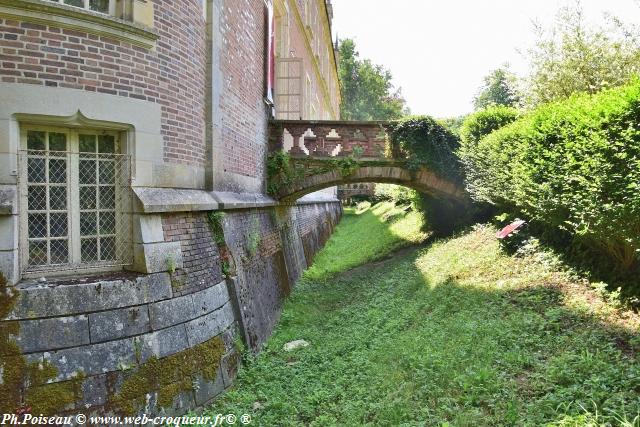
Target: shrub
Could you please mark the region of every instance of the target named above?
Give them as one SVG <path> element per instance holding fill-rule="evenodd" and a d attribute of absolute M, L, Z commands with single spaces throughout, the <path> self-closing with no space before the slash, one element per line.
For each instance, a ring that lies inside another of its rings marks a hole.
<path fill-rule="evenodd" d="M 415 202 L 418 196 L 418 192 L 416 190 L 403 186 L 392 184 L 375 184 L 374 196 L 376 201 L 392 201 L 395 205 L 410 204 Z"/>
<path fill-rule="evenodd" d="M 459 138 L 434 119 L 427 116 L 414 116 L 397 122 L 390 128 L 390 139 L 392 155 L 396 158 L 407 159 L 409 169 L 416 170 L 424 165 L 440 176 L 458 182 L 462 181 L 461 167 L 458 158 L 455 153 L 459 146 Z"/>
<path fill-rule="evenodd" d="M 548 229 L 567 231 L 579 242 L 605 253 L 626 270 L 637 265 L 640 248 L 640 79 L 631 85 L 605 91 L 595 95 L 577 95 L 565 101 L 544 105 L 513 123 L 491 133 L 474 144 L 465 145 L 461 153 L 466 169 L 468 188 L 473 198 L 523 213 L 529 219 L 545 225 Z"/>
<path fill-rule="evenodd" d="M 491 106 L 470 115 L 464 120 L 460 130 L 460 135 L 462 142 L 461 149 L 468 145 L 474 145 L 478 143 L 481 138 L 502 127 L 515 121 L 518 117 L 518 110 L 512 107 L 504 106 Z"/>
<path fill-rule="evenodd" d="M 503 106 L 493 106 L 470 115 L 463 124 L 460 132 L 461 138 L 461 143 L 458 154 L 464 167 L 467 190 L 471 193 L 480 194 L 487 179 L 486 175 L 488 172 L 485 165 L 491 161 L 486 157 L 491 154 L 477 149 L 478 144 L 482 138 L 503 127 L 511 123 L 516 120 L 518 116 L 518 112 L 515 108 Z"/>

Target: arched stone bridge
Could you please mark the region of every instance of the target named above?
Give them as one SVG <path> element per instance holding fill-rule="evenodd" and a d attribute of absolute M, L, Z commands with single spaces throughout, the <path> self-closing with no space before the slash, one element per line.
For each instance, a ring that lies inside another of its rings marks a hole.
<path fill-rule="evenodd" d="M 348 183 L 368 182 L 397 184 L 413 188 L 421 192 L 462 202 L 467 199 L 462 187 L 437 175 L 425 167 L 411 173 L 402 159 L 394 158 L 386 152 L 389 122 L 321 121 L 287 120 L 275 120 L 270 123 L 270 152 L 283 151 L 289 153 L 293 169 L 297 171 L 297 178 L 291 182 L 277 186 L 277 190 L 271 195 L 284 202 L 292 202 L 305 195 L 322 189 Z M 348 166 L 350 159 L 357 159 L 357 167 L 346 170 L 339 165 Z"/>

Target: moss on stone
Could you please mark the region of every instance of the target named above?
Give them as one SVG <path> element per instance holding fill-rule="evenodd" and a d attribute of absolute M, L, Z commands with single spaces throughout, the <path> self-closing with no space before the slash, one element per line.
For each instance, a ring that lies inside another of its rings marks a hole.
<path fill-rule="evenodd" d="M 7 282 L 4 276 L 0 272 L 0 323 L 0 366 L 0 413 L 13 413 L 20 403 L 23 375 L 26 369 L 26 359 L 22 356 L 19 348 L 12 338 L 19 333 L 19 324 L 16 322 L 4 322 L 4 320 L 11 312 L 17 300 L 18 294 L 7 286 Z"/>
<path fill-rule="evenodd" d="M 218 372 L 220 361 L 224 352 L 224 344 L 220 335 L 206 342 L 176 354 L 160 359 L 156 357 L 152 357 L 138 368 L 139 369 L 125 380 L 117 393 L 111 398 L 110 405 L 116 412 L 131 414 L 138 412 L 145 405 L 148 394 L 157 393 L 157 404 L 161 407 L 168 407 L 179 394 L 193 389 L 193 384 L 200 378 L 210 381 L 214 381 Z"/>
<path fill-rule="evenodd" d="M 14 339 L 19 333 L 19 323 L 3 321 L 12 311 L 19 295 L 15 289 L 8 287 L 5 277 L 0 272 L 0 413 L 13 413 L 22 406 L 30 407 L 33 413 L 47 415 L 55 415 L 81 398 L 81 385 L 85 375 L 80 375 L 71 381 L 48 384 L 48 382 L 56 378 L 58 373 L 56 368 L 48 362 L 36 362 L 28 363 Z"/>
<path fill-rule="evenodd" d="M 31 408 L 31 412 L 35 414 L 54 415 L 66 409 L 72 409 L 76 402 L 82 399 L 82 384 L 85 376 L 82 372 L 72 380 L 48 384 L 45 382 L 57 376 L 57 368 L 46 362 L 43 364 L 37 364 L 29 370 L 39 371 L 32 373 L 31 378 L 43 382 L 38 385 L 33 384 L 26 392 L 25 399 L 26 406 Z"/>

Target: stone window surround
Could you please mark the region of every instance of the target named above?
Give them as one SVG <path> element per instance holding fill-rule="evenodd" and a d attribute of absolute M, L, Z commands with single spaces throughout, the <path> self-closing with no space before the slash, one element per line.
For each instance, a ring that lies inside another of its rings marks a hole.
<path fill-rule="evenodd" d="M 120 156 L 120 141 L 126 141 L 126 132 L 110 131 L 99 129 L 56 127 L 44 125 L 21 124 L 21 152 L 26 156 L 27 144 L 27 136 L 29 132 L 57 133 L 65 135 L 66 152 L 60 157 L 51 157 L 51 159 L 63 159 L 66 167 L 65 172 L 66 182 L 54 185 L 64 184 L 66 197 L 66 211 L 68 227 L 66 236 L 62 236 L 67 243 L 67 262 L 59 265 L 49 264 L 28 265 L 30 236 L 28 236 L 29 224 L 27 220 L 29 213 L 27 190 L 29 185 L 27 177 L 26 162 L 22 163 L 20 192 L 19 213 L 21 224 L 20 244 L 22 248 L 21 259 L 21 268 L 24 277 L 39 277 L 44 273 L 51 275 L 65 274 L 68 269 L 81 269 L 85 272 L 117 271 L 122 269 L 122 265 L 130 263 L 128 257 L 124 260 L 120 258 L 105 262 L 100 260 L 86 261 L 81 259 L 82 250 L 80 250 L 82 234 L 79 227 L 81 222 L 79 193 L 72 190 L 80 187 L 80 178 L 78 174 L 78 165 L 81 158 L 78 154 L 69 156 L 69 154 L 79 153 L 79 135 L 83 133 L 94 135 L 109 135 L 113 137 L 116 145 L 115 155 Z M 123 208 L 117 204 L 118 195 L 120 191 L 114 184 L 114 205 L 111 209 L 99 208 L 97 204 L 98 196 L 96 192 L 96 205 L 93 212 L 114 210 L 115 232 L 109 234 L 119 235 L 115 239 L 124 239 L 130 243 L 130 238 L 126 237 L 130 229 L 130 221 L 122 222 L 124 218 L 117 210 Z M 118 175 L 116 161 L 128 161 L 128 159 L 116 160 L 112 159 L 114 170 L 114 180 Z M 51 183 L 38 183 L 34 184 L 38 187 L 50 188 Z M 120 256 L 123 244 L 121 241 L 115 249 Z M 47 205 L 37 211 L 49 212 Z M 94 236 L 99 239 L 103 233 L 96 231 Z M 55 211 L 61 213 L 62 209 Z M 129 255 L 128 249 L 125 255 Z"/>
<path fill-rule="evenodd" d="M 152 16 L 144 25 L 140 23 L 118 18 L 101 13 L 82 9 L 78 7 L 64 5 L 46 0 L 3 0 L 0 6 L 0 17 L 30 22 L 43 25 L 53 25 L 73 30 L 95 34 L 130 43 L 137 46 L 153 49 L 159 36 L 152 28 Z M 147 6 L 149 0 L 131 0 Z"/>

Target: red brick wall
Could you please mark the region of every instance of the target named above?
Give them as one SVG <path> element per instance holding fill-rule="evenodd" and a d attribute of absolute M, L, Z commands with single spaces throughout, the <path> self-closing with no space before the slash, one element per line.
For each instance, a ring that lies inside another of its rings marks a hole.
<path fill-rule="evenodd" d="M 183 259 L 183 268 L 176 270 L 172 275 L 174 287 L 174 293 L 179 294 L 191 293 L 217 284 L 223 279 L 222 275 L 220 255 L 209 227 L 205 213 L 187 213 L 185 214 L 174 214 L 164 216 L 162 221 L 164 237 L 166 242 L 180 242 Z"/>
<path fill-rule="evenodd" d="M 220 107 L 222 114 L 223 163 L 225 171 L 252 177 L 261 177 L 263 173 L 263 163 L 266 147 L 266 106 L 264 102 L 265 80 L 265 8 L 263 0 L 225 0 L 221 18 L 221 28 L 223 44 L 221 55 L 221 67 L 223 78 L 222 92 L 220 98 Z"/>
<path fill-rule="evenodd" d="M 165 147 L 165 162 L 201 165 L 205 163 L 204 129 L 205 81 L 205 23 L 199 0 L 154 0 L 155 28 L 160 37 L 155 52 L 105 37 L 50 26 L 0 19 L 0 81 L 71 88 L 145 100 L 160 104 L 162 108 L 162 131 Z"/>

